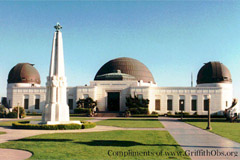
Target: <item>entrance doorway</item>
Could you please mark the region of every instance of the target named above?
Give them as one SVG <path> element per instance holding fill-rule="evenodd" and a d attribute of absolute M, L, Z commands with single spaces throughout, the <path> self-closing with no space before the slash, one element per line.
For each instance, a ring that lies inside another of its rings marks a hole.
<path fill-rule="evenodd" d="M 119 111 L 120 109 L 120 92 L 108 92 L 108 96 L 107 103 L 108 111 Z"/>

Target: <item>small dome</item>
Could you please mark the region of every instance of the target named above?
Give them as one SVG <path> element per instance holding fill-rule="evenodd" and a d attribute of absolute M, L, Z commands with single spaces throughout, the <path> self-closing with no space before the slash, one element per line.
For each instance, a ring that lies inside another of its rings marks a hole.
<path fill-rule="evenodd" d="M 138 81 L 143 80 L 143 82 L 148 83 L 152 81 L 154 84 L 155 82 L 151 72 L 149 70 L 144 64 L 139 61 L 135 59 L 124 57 L 121 58 L 117 58 L 109 61 L 102 66 L 97 73 L 94 79 L 95 80 L 134 80 L 134 79 Z M 109 79 L 109 75 L 111 77 L 115 77 L 115 79 Z M 115 76 L 109 73 L 116 73 Z"/>
<path fill-rule="evenodd" d="M 223 64 L 219 62 L 207 62 L 209 63 L 205 63 L 205 64 L 199 71 L 197 77 L 197 84 L 210 83 L 232 83 L 231 74 L 227 67 Z"/>
<path fill-rule="evenodd" d="M 10 71 L 8 77 L 8 83 L 28 83 L 39 84 L 41 83 L 40 78 L 39 72 L 33 67 L 33 64 L 27 63 L 19 63 L 13 67 Z"/>

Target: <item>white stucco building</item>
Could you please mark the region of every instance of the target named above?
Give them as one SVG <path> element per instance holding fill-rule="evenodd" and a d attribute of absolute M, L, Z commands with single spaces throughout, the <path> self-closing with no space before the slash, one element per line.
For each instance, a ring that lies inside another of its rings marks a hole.
<path fill-rule="evenodd" d="M 183 110 L 192 114 L 196 112 L 200 115 L 207 114 L 208 102 L 208 97 L 210 97 L 211 112 L 220 114 L 231 105 L 233 97 L 232 81 L 230 72 L 225 65 L 219 62 L 208 62 L 199 71 L 197 79 L 197 86 L 193 87 L 158 87 L 151 73 L 145 65 L 137 60 L 124 57 L 111 60 L 102 66 L 97 73 L 93 81 L 91 81 L 89 86 L 83 86 L 67 87 L 67 102 L 72 113 L 76 105 L 76 101 L 80 98 L 90 97 L 97 101 L 99 110 L 102 111 L 125 111 L 127 108 L 125 104 L 126 102 L 126 97 L 136 95 L 150 100 L 149 107 L 150 114 L 153 111 L 163 114 L 170 112 L 174 113 Z M 24 107 L 27 111 L 40 113 L 45 105 L 46 101 L 46 87 L 40 85 L 40 75 L 33 65 L 28 63 L 19 63 L 11 69 L 8 77 L 7 98 L 9 106 L 12 107 L 19 105 Z"/>

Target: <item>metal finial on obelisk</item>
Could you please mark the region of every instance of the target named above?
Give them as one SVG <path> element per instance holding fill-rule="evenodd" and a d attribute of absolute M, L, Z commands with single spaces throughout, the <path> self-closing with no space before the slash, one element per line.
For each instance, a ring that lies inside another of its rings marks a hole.
<path fill-rule="evenodd" d="M 53 27 L 55 28 L 57 32 L 61 29 L 62 29 L 62 27 L 58 21 L 57 24 Z"/>

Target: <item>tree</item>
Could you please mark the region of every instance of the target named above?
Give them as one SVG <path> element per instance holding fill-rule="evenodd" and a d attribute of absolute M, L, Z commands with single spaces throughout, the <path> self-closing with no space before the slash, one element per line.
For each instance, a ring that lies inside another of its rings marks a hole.
<path fill-rule="evenodd" d="M 18 106 L 16 107 L 14 107 L 12 111 L 13 112 L 18 113 L 18 107 L 19 107 L 19 117 L 21 118 L 25 117 L 26 113 L 25 114 L 25 109 L 23 107 Z"/>
<path fill-rule="evenodd" d="M 148 108 L 149 102 L 149 100 L 147 99 L 141 98 L 141 99 L 139 98 L 135 95 L 133 98 L 132 96 L 126 97 L 126 106 L 130 109 L 128 110 L 132 113 L 130 114 L 148 114 L 149 112 Z"/>
<path fill-rule="evenodd" d="M 7 108 L 6 109 L 4 105 L 0 105 L 0 118 L 5 118 L 8 111 Z"/>
<path fill-rule="evenodd" d="M 89 97 L 85 99 L 79 99 L 77 102 L 77 107 L 80 108 L 92 108 L 93 109 L 96 105 L 97 107 L 97 101 L 95 101 L 90 97 Z"/>

